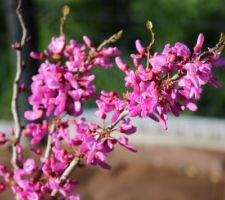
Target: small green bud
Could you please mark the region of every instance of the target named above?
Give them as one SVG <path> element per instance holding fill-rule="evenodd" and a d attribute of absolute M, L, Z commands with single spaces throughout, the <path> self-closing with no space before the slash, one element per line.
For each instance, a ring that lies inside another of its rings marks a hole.
<path fill-rule="evenodd" d="M 151 21 L 149 19 L 146 23 L 147 30 L 148 28 L 151 32 L 153 28 L 153 25 Z"/>
<path fill-rule="evenodd" d="M 70 7 L 67 5 L 66 4 L 63 8 L 62 12 L 64 16 L 68 15 L 70 12 Z"/>

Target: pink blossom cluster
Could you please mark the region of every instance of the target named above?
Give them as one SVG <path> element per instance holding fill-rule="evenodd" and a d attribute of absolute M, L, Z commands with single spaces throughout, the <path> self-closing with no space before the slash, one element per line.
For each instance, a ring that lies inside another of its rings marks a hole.
<path fill-rule="evenodd" d="M 198 110 L 195 101 L 199 99 L 202 93 L 202 86 L 208 83 L 212 84 L 214 87 L 219 88 L 220 86 L 215 77 L 212 71 L 213 66 L 219 57 L 219 53 L 212 52 L 209 56 L 203 58 L 201 50 L 204 40 L 203 34 L 200 34 L 196 44 L 192 52 L 185 44 L 178 42 L 173 46 L 166 44 L 162 52 L 155 52 L 147 61 L 147 67 L 143 65 L 143 60 L 145 60 L 148 54 L 147 49 L 142 46 L 139 40 L 136 41 L 136 48 L 139 54 L 132 54 L 131 56 L 135 68 L 133 69 L 124 64 L 120 57 L 115 58 L 118 66 L 125 74 L 125 86 L 132 89 L 130 90 L 124 95 L 127 100 L 127 108 L 131 117 L 135 117 L 138 116 L 144 118 L 149 117 L 156 121 L 160 121 L 163 127 L 167 128 L 168 113 L 172 112 L 175 116 L 179 116 L 180 112 L 186 109 L 193 111 Z"/>
<path fill-rule="evenodd" d="M 30 158 L 25 161 L 24 161 L 23 165 L 24 166 L 19 169 L 14 170 L 13 172 L 9 170 L 4 166 L 0 164 L 0 175 L 4 177 L 4 180 L 7 185 L 10 186 L 13 192 L 14 193 L 18 195 L 20 199 L 33 200 L 39 200 L 43 199 L 44 195 L 42 194 L 49 195 L 50 195 L 52 190 L 57 189 L 64 198 L 64 199 L 73 200 L 79 200 L 79 196 L 75 195 L 71 195 L 71 192 L 73 192 L 75 188 L 73 187 L 78 183 L 69 178 L 62 186 L 56 179 L 49 177 L 49 180 L 44 184 L 40 181 L 36 180 L 35 175 L 38 169 L 38 167 L 33 159 Z M 2 182 L 1 185 L 1 190 L 2 192 L 5 186 Z M 31 178 L 28 177 L 33 177 Z"/>
<path fill-rule="evenodd" d="M 36 59 L 45 60 L 41 65 L 39 69 L 39 73 L 32 78 L 33 81 L 31 86 L 32 94 L 29 99 L 29 102 L 32 106 L 32 110 L 25 113 L 25 117 L 30 120 L 36 120 L 45 116 L 50 117 L 52 114 L 57 117 L 65 112 L 73 116 L 79 116 L 82 112 L 82 102 L 93 96 L 95 93 L 95 87 L 93 83 L 95 76 L 90 71 L 94 66 L 98 66 L 106 68 L 111 67 L 112 65 L 110 58 L 119 54 L 118 49 L 115 47 L 104 48 L 98 51 L 92 45 L 90 39 L 86 36 L 84 36 L 84 40 L 85 44 L 78 44 L 75 40 L 71 40 L 67 45 L 64 36 L 53 37 L 47 49 L 42 53 L 37 53 L 31 52 L 31 57 Z"/>
<path fill-rule="evenodd" d="M 208 55 L 201 51 L 204 40 L 204 36 L 200 34 L 192 52 L 184 43 L 177 42 L 174 46 L 166 44 L 162 52 L 157 52 L 151 55 L 148 48 L 144 48 L 138 39 L 136 43 L 137 54 L 132 54 L 133 67 L 123 62 L 116 47 L 99 46 L 99 48 L 95 48 L 87 36 L 83 36 L 84 44 L 79 44 L 76 40 L 71 40 L 67 43 L 64 36 L 53 37 L 47 49 L 41 53 L 31 52 L 31 57 L 42 61 L 37 75 L 33 76 L 31 88 L 32 95 L 28 98 L 32 109 L 25 112 L 25 118 L 31 121 L 23 128 L 23 137 L 30 137 L 31 151 L 38 156 L 40 160 L 35 160 L 31 158 L 24 160 L 22 156 L 22 147 L 20 143 L 16 144 L 19 166 L 15 169 L 7 169 L 4 165 L 0 165 L 0 174 L 4 179 L 4 183 L 0 181 L 0 191 L 4 190 L 6 185 L 10 186 L 13 192 L 22 200 L 41 200 L 51 196 L 56 199 L 79 200 L 79 196 L 74 193 L 78 181 L 68 177 L 67 170 L 75 163 L 78 168 L 87 165 L 96 165 L 108 169 L 112 168 L 107 161 L 108 154 L 115 149 L 115 145 L 119 144 L 131 151 L 136 152 L 136 148 L 129 144 L 128 136 L 136 132 L 136 128 L 131 121 L 133 117 L 149 118 L 162 123 L 163 127 L 167 128 L 168 113 L 172 113 L 178 117 L 180 112 L 186 110 L 196 111 L 197 107 L 195 101 L 201 97 L 203 85 L 209 83 L 217 88 L 220 86 L 211 70 L 218 61 L 219 53 L 208 48 Z M 91 70 L 95 67 L 113 67 L 112 58 L 125 75 L 125 87 L 128 91 L 122 95 L 112 91 L 101 91 L 98 95 L 94 83 L 95 77 Z M 95 116 L 99 118 L 101 123 L 90 122 L 81 115 L 86 101 L 91 98 L 95 98 L 97 107 Z M 0 144 L 13 143 L 4 133 L 0 133 Z M 40 145 L 48 137 L 47 147 L 44 151 L 40 149 Z M 65 117 L 68 114 L 70 118 Z"/>

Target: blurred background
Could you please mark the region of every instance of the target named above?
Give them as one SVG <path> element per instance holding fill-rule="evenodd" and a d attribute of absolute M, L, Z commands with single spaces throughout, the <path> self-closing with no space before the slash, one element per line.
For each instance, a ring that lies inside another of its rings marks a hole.
<path fill-rule="evenodd" d="M 108 173 L 103 170 L 91 169 L 85 170 L 77 175 L 81 181 L 78 192 L 82 194 L 83 200 L 139 200 L 225 200 L 225 96 L 225 88 L 217 90 L 210 86 L 206 86 L 202 97 L 198 104 L 200 109 L 194 113 L 185 113 L 186 117 L 176 120 L 172 118 L 169 125 L 170 133 L 165 135 L 160 126 L 147 122 L 136 122 L 141 130 L 139 136 L 133 138 L 132 142 L 139 146 L 139 153 L 134 155 L 128 152 L 121 150 L 113 154 L 110 160 L 115 169 Z M 157 39 L 154 47 L 156 51 L 161 51 L 166 43 L 173 43 L 179 41 L 186 43 L 189 47 L 193 47 L 200 32 L 205 35 L 205 47 L 212 47 L 217 43 L 220 33 L 225 31 L 225 0 L 141 0 L 56 0 L 52 1 L 40 0 L 23 0 L 23 7 L 24 16 L 31 36 L 24 54 L 27 65 L 24 81 L 29 85 L 31 76 L 36 72 L 39 64 L 30 59 L 28 52 L 32 50 L 41 51 L 46 47 L 53 35 L 59 35 L 59 22 L 62 8 L 66 3 L 70 6 L 71 12 L 66 22 L 65 32 L 68 38 L 72 37 L 81 42 L 83 35 L 88 35 L 97 45 L 117 31 L 123 28 L 124 32 L 122 39 L 117 43 L 125 57 L 134 52 L 134 41 L 139 38 L 146 47 L 150 39 L 149 33 L 145 27 L 146 21 L 150 19 L 153 23 Z M 20 37 L 20 29 L 15 12 L 16 0 L 0 0 L 0 95 L 0 119 L 11 120 L 10 108 L 11 94 L 11 85 L 15 70 L 15 56 L 10 47 L 12 43 L 18 41 Z M 123 91 L 121 84 L 123 77 L 117 69 L 112 68 L 104 71 L 98 69 L 93 72 L 97 75 L 96 84 L 98 89 L 114 90 L 119 92 Z M 220 83 L 225 87 L 225 70 L 216 70 L 216 74 Z M 93 109 L 94 103 L 90 102 L 89 107 Z M 25 102 L 24 107 L 27 107 Z"/>

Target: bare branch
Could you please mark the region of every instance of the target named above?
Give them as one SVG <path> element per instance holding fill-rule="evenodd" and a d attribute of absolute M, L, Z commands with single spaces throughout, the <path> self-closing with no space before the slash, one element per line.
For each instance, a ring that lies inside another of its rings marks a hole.
<path fill-rule="evenodd" d="M 11 109 L 15 125 L 15 132 L 14 141 L 15 141 L 12 147 L 12 158 L 11 162 L 14 168 L 18 168 L 19 167 L 17 151 L 16 147 L 17 145 L 20 141 L 22 130 L 21 120 L 19 116 L 18 105 L 19 96 L 20 92 L 20 87 L 19 85 L 21 80 L 23 68 L 22 53 L 22 49 L 24 45 L 26 42 L 27 34 L 27 30 L 24 22 L 23 17 L 21 13 L 21 8 L 22 0 L 18 0 L 18 5 L 16 11 L 22 30 L 22 37 L 20 42 L 18 48 L 16 48 L 16 56 L 17 60 L 16 67 L 16 73 L 15 78 L 13 84 L 13 92 L 12 96 Z"/>
<path fill-rule="evenodd" d="M 147 61 L 146 65 L 148 69 L 149 67 L 149 63 L 150 55 L 151 55 L 150 51 L 153 46 L 155 42 L 155 34 L 153 30 L 153 26 L 152 22 L 148 20 L 146 24 L 147 29 L 150 31 L 151 35 L 151 41 L 148 46 L 147 49 Z"/>
<path fill-rule="evenodd" d="M 63 184 L 67 179 L 72 172 L 74 168 L 75 168 L 78 163 L 78 161 L 75 157 L 71 162 L 70 164 L 66 169 L 60 178 L 59 182 L 61 183 L 59 184 Z M 56 196 L 58 192 L 58 190 L 53 190 L 51 194 L 52 198 L 53 197 L 52 199 L 54 199 L 55 195 Z"/>
<path fill-rule="evenodd" d="M 57 126 L 60 121 L 60 118 L 53 118 L 48 128 L 48 135 L 46 148 L 44 156 L 44 159 L 40 165 L 36 175 L 35 178 L 36 181 L 40 179 L 43 173 L 42 169 L 46 161 L 50 156 L 51 155 L 51 151 L 53 143 L 52 137 L 51 134 L 52 133 L 55 131 L 56 131 Z"/>
<path fill-rule="evenodd" d="M 216 47 L 210 48 L 206 51 L 202 52 L 198 57 L 199 60 L 204 60 L 206 58 L 214 55 L 214 53 L 218 53 L 220 54 L 223 50 L 225 46 L 225 34 L 222 32 L 220 35 L 220 37 L 218 43 L 214 46 Z"/>
<path fill-rule="evenodd" d="M 109 38 L 105 40 L 98 46 L 97 51 L 103 50 L 102 49 L 102 48 L 111 43 L 113 43 L 120 39 L 122 37 L 123 31 L 124 30 L 121 30 L 119 31 L 113 35 L 109 37 Z"/>
<path fill-rule="evenodd" d="M 126 108 L 119 116 L 117 120 L 113 123 L 108 126 L 107 129 L 111 130 L 123 119 L 128 115 L 128 111 Z"/>
<path fill-rule="evenodd" d="M 48 136 L 46 149 L 45 152 L 44 156 L 44 160 L 40 165 L 38 169 L 38 171 L 35 177 L 35 180 L 39 180 L 41 178 L 43 171 L 42 173 L 42 169 L 44 165 L 46 160 L 50 157 L 52 145 L 52 139 L 50 133 Z"/>
<path fill-rule="evenodd" d="M 61 36 L 65 36 L 64 30 L 64 26 L 67 18 L 67 16 L 70 12 L 70 9 L 68 5 L 65 5 L 63 8 L 62 12 L 63 16 L 60 18 L 60 34 Z"/>

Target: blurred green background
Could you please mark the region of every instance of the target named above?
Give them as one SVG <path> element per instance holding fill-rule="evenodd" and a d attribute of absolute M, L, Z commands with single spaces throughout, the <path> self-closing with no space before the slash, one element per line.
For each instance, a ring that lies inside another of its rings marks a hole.
<path fill-rule="evenodd" d="M 185 42 L 191 49 L 195 43 L 197 36 L 201 32 L 206 36 L 205 47 L 211 47 L 215 45 L 219 37 L 220 32 L 225 31 L 225 11 L 224 0 L 215 0 L 211 1 L 205 0 L 127 0 L 113 0 L 109 1 L 103 0 L 56 0 L 52 1 L 40 0 L 27 0 L 24 11 L 28 13 L 26 16 L 30 24 L 30 28 L 33 33 L 30 49 L 41 51 L 46 47 L 52 36 L 59 34 L 59 19 L 61 15 L 61 9 L 66 3 L 70 6 L 71 12 L 66 23 L 65 31 L 68 38 L 72 37 L 81 42 L 82 35 L 88 35 L 94 42 L 97 45 L 104 39 L 121 29 L 124 29 L 124 35 L 121 40 L 116 44 L 121 48 L 123 56 L 127 56 L 134 51 L 134 43 L 135 39 L 141 39 L 142 43 L 147 45 L 149 41 L 149 33 L 145 27 L 145 23 L 149 19 L 153 22 L 155 31 L 157 35 L 155 50 L 160 51 L 166 43 L 173 43 L 177 41 Z M 9 20 L 10 16 L 14 10 L 13 6 L 8 3 L 15 0 L 5 0 L 0 2 L 0 47 L 0 92 L 1 96 L 0 101 L 0 118 L 10 119 L 11 84 L 13 77 L 15 65 L 13 54 L 10 49 L 10 44 L 18 35 L 13 37 L 12 33 L 20 31 L 12 30 L 11 26 L 15 28 L 15 25 L 9 25 Z M 206 86 L 202 99 L 198 102 L 199 110 L 195 114 L 213 117 L 225 117 L 225 87 L 218 91 L 210 86 Z M 122 91 L 121 84 L 123 77 L 117 69 L 104 70 L 95 70 L 97 77 L 96 84 L 99 89 L 113 89 L 117 91 Z M 225 70 L 217 70 L 216 73 L 220 82 L 225 86 Z M 36 70 L 35 63 L 28 67 L 34 72 Z"/>

